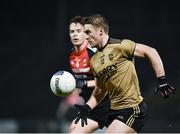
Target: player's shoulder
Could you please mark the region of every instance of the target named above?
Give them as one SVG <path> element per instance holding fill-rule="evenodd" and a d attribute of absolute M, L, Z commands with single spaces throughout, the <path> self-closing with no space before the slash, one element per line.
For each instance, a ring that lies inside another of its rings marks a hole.
<path fill-rule="evenodd" d="M 130 44 L 135 42 L 129 39 L 123 39 L 122 43 L 126 44 Z"/>
<path fill-rule="evenodd" d="M 119 44 L 131 42 L 133 41 L 129 39 L 122 39 L 110 38 L 109 40 L 109 44 L 117 44 L 117 43 Z"/>
<path fill-rule="evenodd" d="M 120 39 L 110 38 L 109 40 L 109 44 L 114 44 L 123 45 L 134 44 L 135 42 L 129 39 Z"/>
<path fill-rule="evenodd" d="M 112 44 L 117 44 L 117 43 L 121 44 L 123 40 L 123 39 L 110 38 L 109 37 L 109 42 L 107 43 Z"/>

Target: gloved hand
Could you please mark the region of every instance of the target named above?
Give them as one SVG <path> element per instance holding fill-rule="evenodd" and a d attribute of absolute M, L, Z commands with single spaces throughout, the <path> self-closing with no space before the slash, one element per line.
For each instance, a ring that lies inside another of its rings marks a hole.
<path fill-rule="evenodd" d="M 76 88 L 81 88 L 79 89 L 87 88 L 87 81 L 83 79 L 76 79 Z"/>
<path fill-rule="evenodd" d="M 75 124 L 77 124 L 81 118 L 81 125 L 83 128 L 85 123 L 87 125 L 88 124 L 87 121 L 87 117 L 89 114 L 91 110 L 92 109 L 88 106 L 90 105 L 84 104 L 86 105 L 81 105 L 75 104 L 74 106 L 79 109 L 79 112 L 76 119 L 75 120 Z"/>
<path fill-rule="evenodd" d="M 162 76 L 157 78 L 158 80 L 158 84 L 156 90 L 155 88 L 155 93 L 156 95 L 159 91 L 160 93 L 164 98 L 168 98 L 170 94 L 175 94 L 175 88 L 169 85 L 167 82 L 166 76 Z"/>

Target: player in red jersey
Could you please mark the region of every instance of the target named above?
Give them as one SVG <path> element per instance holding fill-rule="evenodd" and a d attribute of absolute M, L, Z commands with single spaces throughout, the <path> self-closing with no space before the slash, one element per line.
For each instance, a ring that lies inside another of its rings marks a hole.
<path fill-rule="evenodd" d="M 91 48 L 86 39 L 86 35 L 84 32 L 84 28 L 83 26 L 84 22 L 84 18 L 80 16 L 75 16 L 77 17 L 72 18 L 70 22 L 69 29 L 69 33 L 71 41 L 74 47 L 73 46 L 72 52 L 71 52 L 69 57 L 70 65 L 76 79 L 76 87 L 82 89 L 80 94 L 86 103 L 90 97 L 94 89 L 95 85 L 95 80 L 90 68 L 90 61 L 89 63 L 91 56 L 95 53 L 95 49 Z M 91 111 L 87 118 L 88 124 L 81 124 L 81 123 L 74 120 L 73 121 L 70 127 L 69 132 L 74 133 L 79 132 L 83 133 L 87 133 L 91 132 L 108 125 L 106 125 L 108 116 L 107 115 L 107 111 L 108 113 L 110 103 L 107 95 L 103 100 L 96 108 Z M 79 118 L 79 113 L 76 118 L 76 119 Z"/>

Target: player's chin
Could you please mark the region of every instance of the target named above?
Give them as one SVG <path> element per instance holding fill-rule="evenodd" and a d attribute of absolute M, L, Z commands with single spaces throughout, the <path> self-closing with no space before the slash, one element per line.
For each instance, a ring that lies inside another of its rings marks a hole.
<path fill-rule="evenodd" d="M 73 43 L 75 47 L 76 46 L 81 46 L 81 44 L 76 42 L 77 43 Z"/>

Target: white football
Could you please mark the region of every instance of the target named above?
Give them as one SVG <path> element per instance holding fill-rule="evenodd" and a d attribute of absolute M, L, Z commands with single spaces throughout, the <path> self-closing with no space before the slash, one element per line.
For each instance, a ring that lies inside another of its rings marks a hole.
<path fill-rule="evenodd" d="M 57 96 L 66 96 L 70 94 L 70 92 L 71 94 L 73 90 L 75 90 L 76 85 L 76 81 L 73 75 L 70 73 L 66 71 L 59 71 L 53 75 L 50 81 L 50 87 L 53 93 Z"/>

